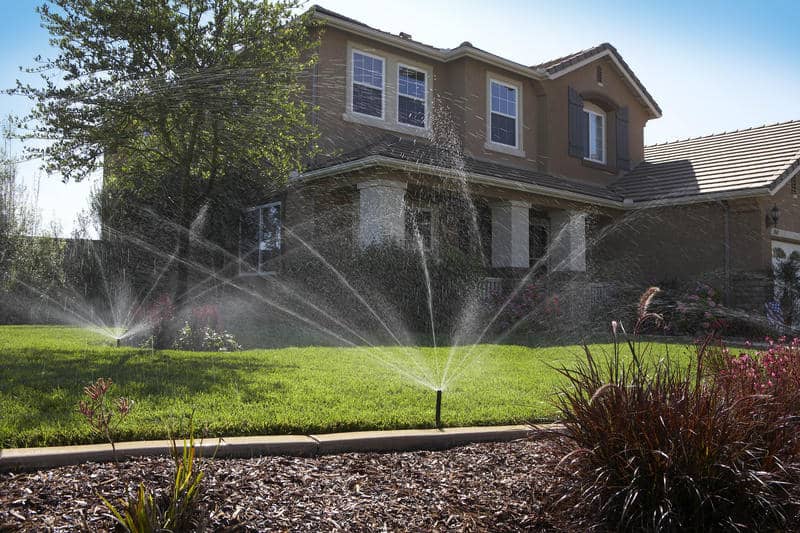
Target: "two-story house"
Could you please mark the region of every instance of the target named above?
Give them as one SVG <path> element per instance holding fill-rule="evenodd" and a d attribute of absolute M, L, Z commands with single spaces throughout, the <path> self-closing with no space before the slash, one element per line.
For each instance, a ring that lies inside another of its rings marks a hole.
<path fill-rule="evenodd" d="M 417 42 L 409 35 L 384 32 L 320 7 L 313 7 L 315 17 L 324 22 L 318 62 L 308 84 L 309 98 L 318 109 L 314 117 L 324 154 L 291 180 L 287 190 L 246 213 L 242 227 L 247 259 L 259 273 L 275 270 L 293 234 L 316 235 L 350 232 L 359 245 L 407 241 L 413 228 L 433 255 L 440 246 L 481 247 L 492 277 L 520 277 L 532 269 L 574 281 L 640 284 L 669 279 L 704 279 L 722 288 L 730 304 L 758 307 L 769 297 L 768 276 L 774 249 L 800 250 L 800 214 L 794 178 L 800 168 L 800 121 L 648 147 L 644 147 L 644 127 L 663 111 L 613 45 L 605 44 L 538 65 L 522 65 L 465 43 L 447 50 Z"/>

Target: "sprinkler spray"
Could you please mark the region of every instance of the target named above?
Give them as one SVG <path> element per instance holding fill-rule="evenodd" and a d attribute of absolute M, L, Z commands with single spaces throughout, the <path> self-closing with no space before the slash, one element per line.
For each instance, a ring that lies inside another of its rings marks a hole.
<path fill-rule="evenodd" d="M 442 390 L 437 388 L 436 392 L 436 396 L 435 419 L 435 425 L 437 429 L 442 429 L 441 416 L 441 412 Z"/>

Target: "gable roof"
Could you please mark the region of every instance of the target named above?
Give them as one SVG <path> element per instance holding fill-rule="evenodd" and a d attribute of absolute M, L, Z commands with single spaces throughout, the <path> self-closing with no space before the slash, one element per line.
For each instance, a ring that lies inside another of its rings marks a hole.
<path fill-rule="evenodd" d="M 546 72 L 549 79 L 555 79 L 567 73 L 582 67 L 589 63 L 606 56 L 610 57 L 639 96 L 643 104 L 651 110 L 655 117 L 660 117 L 663 112 L 652 96 L 614 46 L 609 43 L 602 44 L 533 66 L 533 68 Z"/>
<path fill-rule="evenodd" d="M 450 49 L 437 47 L 414 40 L 407 36 L 396 35 L 370 26 L 364 23 L 315 4 L 309 10 L 313 12 L 313 16 L 332 26 L 361 35 L 404 50 L 430 57 L 443 62 L 448 62 L 464 57 L 471 57 L 494 65 L 529 78 L 538 79 L 546 79 L 546 74 L 539 70 L 507 59 L 474 46 L 466 41 L 461 43 L 458 47 Z"/>
<path fill-rule="evenodd" d="M 437 47 L 414 40 L 408 36 L 396 35 L 370 26 L 357 20 L 314 4 L 310 9 L 316 17 L 335 27 L 356 33 L 408 51 L 428 56 L 443 62 L 447 62 L 464 57 L 471 57 L 500 67 L 523 76 L 539 80 L 546 79 L 554 79 L 570 71 L 569 67 L 579 68 L 585 64 L 610 54 L 613 60 L 644 104 L 657 119 L 662 115 L 661 109 L 641 82 L 614 47 L 607 43 L 538 65 L 528 66 L 512 61 L 474 46 L 468 41 L 462 42 L 458 47 L 450 49 Z"/>
<path fill-rule="evenodd" d="M 748 196 L 774 194 L 792 177 L 800 171 L 800 120 L 786 122 L 654 145 L 645 147 L 645 160 L 611 187 L 615 192 L 626 199 L 636 202 L 659 202 L 676 203 L 692 198 L 701 200 L 709 196 Z"/>
<path fill-rule="evenodd" d="M 518 189 L 550 196 L 610 206 L 620 207 L 622 198 L 609 188 L 568 180 L 537 171 L 518 168 L 464 156 L 457 156 L 455 152 L 440 147 L 426 140 L 407 138 L 392 134 L 386 134 L 370 144 L 339 156 L 320 159 L 301 175 L 302 179 L 316 178 L 369 167 L 381 166 L 442 176 L 463 177 L 469 182 Z"/>

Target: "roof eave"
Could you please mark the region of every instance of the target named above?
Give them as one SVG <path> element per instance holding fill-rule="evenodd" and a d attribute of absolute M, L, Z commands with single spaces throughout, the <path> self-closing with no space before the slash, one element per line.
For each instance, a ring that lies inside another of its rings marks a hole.
<path fill-rule="evenodd" d="M 471 183 L 494 186 L 501 188 L 546 195 L 551 197 L 616 208 L 623 208 L 623 202 L 594 196 L 537 185 L 514 181 L 478 173 L 457 171 L 433 165 L 400 160 L 384 156 L 373 155 L 348 162 L 342 163 L 303 173 L 298 176 L 297 180 L 310 181 L 321 178 L 372 167 L 379 166 L 408 171 L 425 173 L 443 177 L 464 178 Z"/>
<path fill-rule="evenodd" d="M 774 196 L 776 194 L 790 181 L 800 173 L 800 159 L 798 159 L 786 170 L 777 178 L 771 187 L 770 195 Z"/>
<path fill-rule="evenodd" d="M 537 185 L 514 181 L 478 173 L 463 172 L 427 164 L 400 160 L 384 156 L 373 155 L 299 174 L 293 181 L 308 181 L 378 166 L 413 172 L 420 172 L 445 177 L 464 178 L 471 183 L 494 186 L 506 189 L 545 195 L 551 197 L 626 210 L 633 210 L 717 202 L 728 200 L 774 195 L 780 187 L 773 191 L 771 187 L 760 187 L 731 191 L 641 201 L 615 200 Z M 786 180 L 790 179 L 800 171 L 799 167 Z"/>
<path fill-rule="evenodd" d="M 655 101 L 645 93 L 637 82 L 631 76 L 628 69 L 622 64 L 616 54 L 608 49 L 604 49 L 576 63 L 548 75 L 548 79 L 556 79 L 562 76 L 579 69 L 603 57 L 610 57 L 614 64 L 625 77 L 627 82 L 633 87 L 653 116 L 653 118 L 659 118 L 663 115 Z"/>
<path fill-rule="evenodd" d="M 448 50 L 442 50 L 431 47 L 365 26 L 341 19 L 330 14 L 314 11 L 312 16 L 334 27 L 381 42 L 388 45 L 444 62 L 448 62 L 464 57 L 468 57 L 480 60 L 523 76 L 539 80 L 547 78 L 547 74 L 540 70 L 508 60 L 494 54 L 469 46 L 461 46 Z"/>
<path fill-rule="evenodd" d="M 770 187 L 755 187 L 757 188 L 745 189 L 715 193 L 702 194 L 682 197 L 663 198 L 656 200 L 649 200 L 624 204 L 626 209 L 652 208 L 715 202 L 727 200 L 763 196 L 767 196 L 771 194 Z"/>

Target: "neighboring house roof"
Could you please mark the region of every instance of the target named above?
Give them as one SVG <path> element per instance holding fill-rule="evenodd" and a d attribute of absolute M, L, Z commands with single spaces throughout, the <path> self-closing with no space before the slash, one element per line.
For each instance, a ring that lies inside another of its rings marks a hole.
<path fill-rule="evenodd" d="M 619 195 L 635 202 L 660 202 L 675 203 L 692 198 L 698 201 L 710 196 L 714 197 L 773 194 L 800 170 L 800 120 L 796 120 L 742 130 L 660 144 L 645 147 L 645 161 L 610 187 Z"/>
<path fill-rule="evenodd" d="M 653 113 L 657 117 L 662 116 L 662 110 L 645 87 L 613 45 L 609 43 L 602 44 L 533 66 L 532 68 L 546 72 L 549 79 L 554 79 L 603 57 L 609 56 L 639 95 L 642 101 Z"/>
<path fill-rule="evenodd" d="M 336 157 L 320 159 L 303 174 L 304 178 L 319 177 L 371 166 L 385 166 L 454 177 L 462 176 L 471 182 L 515 188 L 557 197 L 620 207 L 622 198 L 608 188 L 572 181 L 535 171 L 522 169 L 467 157 L 437 146 L 429 141 L 413 139 L 387 134 L 374 143 Z"/>

